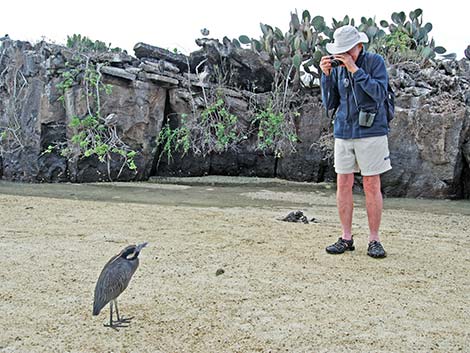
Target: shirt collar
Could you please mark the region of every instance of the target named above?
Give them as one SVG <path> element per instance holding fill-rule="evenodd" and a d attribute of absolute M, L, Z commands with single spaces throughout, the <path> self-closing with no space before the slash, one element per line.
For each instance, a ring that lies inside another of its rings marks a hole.
<path fill-rule="evenodd" d="M 356 62 L 356 65 L 359 67 L 361 67 L 364 60 L 365 54 L 365 49 L 363 48 L 360 53 Z"/>

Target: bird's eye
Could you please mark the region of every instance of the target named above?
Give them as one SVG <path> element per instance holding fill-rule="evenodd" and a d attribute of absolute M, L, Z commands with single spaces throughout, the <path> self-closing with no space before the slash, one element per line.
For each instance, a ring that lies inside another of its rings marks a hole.
<path fill-rule="evenodd" d="M 138 254 L 134 251 L 132 252 L 126 256 L 126 259 L 130 260 L 131 259 L 136 258 L 134 257 Z"/>

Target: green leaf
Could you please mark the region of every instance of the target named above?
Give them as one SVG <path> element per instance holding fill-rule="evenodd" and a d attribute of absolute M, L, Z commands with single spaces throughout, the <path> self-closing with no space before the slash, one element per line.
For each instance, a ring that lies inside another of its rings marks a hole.
<path fill-rule="evenodd" d="M 260 22 L 260 27 L 262 32 L 264 36 L 268 35 L 269 32 L 267 26 L 265 24 L 261 23 Z"/>
<path fill-rule="evenodd" d="M 76 116 L 74 116 L 71 120 L 70 124 L 68 125 L 71 127 L 79 127 L 81 122 L 80 118 L 79 118 Z"/>
<path fill-rule="evenodd" d="M 457 56 L 456 53 L 451 53 L 443 55 L 444 58 L 446 59 L 455 60 Z"/>
<path fill-rule="evenodd" d="M 134 160 L 130 160 L 128 166 L 129 164 L 129 169 L 132 170 L 136 170 L 137 168 L 137 167 Z"/>
<path fill-rule="evenodd" d="M 380 25 L 385 28 L 388 28 L 389 25 L 387 21 L 383 20 L 381 22 L 380 20 Z"/>
<path fill-rule="evenodd" d="M 321 32 L 323 31 L 326 26 L 324 18 L 321 16 L 316 16 L 312 19 L 311 23 L 316 31 Z"/>
<path fill-rule="evenodd" d="M 295 13 L 291 13 L 291 25 L 297 32 L 300 28 L 300 22 L 297 14 Z"/>
<path fill-rule="evenodd" d="M 305 62 L 303 66 L 306 67 L 307 67 L 311 66 L 315 64 L 315 60 L 313 56 L 312 58 L 311 58 L 306 62 Z"/>
<path fill-rule="evenodd" d="M 396 13 L 398 12 L 393 12 L 391 18 L 394 23 L 398 25 L 403 24 L 405 20 L 406 16 L 405 16 L 404 12 Z"/>
<path fill-rule="evenodd" d="M 253 45 L 255 50 L 259 52 L 261 51 L 263 47 L 262 46 L 261 42 L 257 40 L 253 39 L 252 41 L 252 45 Z"/>
<path fill-rule="evenodd" d="M 308 10 L 304 10 L 302 16 L 303 20 L 307 22 L 310 22 L 311 18 L 310 14 Z"/>
<path fill-rule="evenodd" d="M 372 26 L 367 29 L 366 33 L 369 38 L 369 39 L 374 38 L 377 32 L 378 32 L 378 28 L 374 26 Z"/>
<path fill-rule="evenodd" d="M 426 33 L 429 33 L 432 29 L 433 27 L 431 23 L 426 23 L 424 26 L 425 31 L 426 29 Z"/>
<path fill-rule="evenodd" d="M 445 48 L 441 46 L 438 46 L 434 48 L 435 53 L 439 54 L 443 54 L 447 51 L 446 50 Z"/>
<path fill-rule="evenodd" d="M 428 47 L 423 47 L 421 51 L 421 55 L 422 57 L 427 59 L 428 58 L 432 58 L 434 56 L 434 52 L 432 48 Z"/>
<path fill-rule="evenodd" d="M 241 35 L 240 37 L 239 35 L 239 39 L 240 43 L 245 44 L 250 44 L 252 41 L 249 37 L 245 35 Z"/>
<path fill-rule="evenodd" d="M 314 55 L 313 56 L 314 61 L 319 64 L 320 61 L 322 56 L 324 55 L 319 51 L 315 51 Z"/>
<path fill-rule="evenodd" d="M 293 65 L 298 69 L 300 67 L 301 63 L 301 59 L 300 55 L 296 54 L 295 56 L 294 54 L 293 61 Z"/>
<path fill-rule="evenodd" d="M 398 22 L 403 24 L 405 22 L 406 18 L 406 16 L 404 12 L 402 11 L 398 14 L 398 18 L 400 22 Z"/>
<path fill-rule="evenodd" d="M 300 45 L 300 41 L 301 41 L 300 37 L 295 37 L 293 44 L 293 48 L 296 52 L 299 49 Z"/>
<path fill-rule="evenodd" d="M 232 44 L 237 48 L 241 48 L 241 46 L 240 42 L 236 39 L 235 38 L 232 40 Z"/>
<path fill-rule="evenodd" d="M 274 33 L 277 39 L 282 40 L 284 39 L 284 35 L 282 31 L 277 27 L 276 26 Z"/>

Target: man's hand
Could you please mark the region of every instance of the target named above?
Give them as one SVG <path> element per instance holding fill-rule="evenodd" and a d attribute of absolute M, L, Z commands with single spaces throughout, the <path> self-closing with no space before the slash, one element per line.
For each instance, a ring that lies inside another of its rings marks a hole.
<path fill-rule="evenodd" d="M 359 69 L 355 63 L 354 59 L 353 58 L 350 54 L 346 53 L 342 53 L 344 54 L 336 54 L 334 57 L 343 63 L 343 65 L 340 65 L 346 67 L 347 70 L 353 74 Z"/>
<path fill-rule="evenodd" d="M 331 64 L 331 59 L 329 55 L 327 55 L 322 57 L 320 63 L 320 67 L 323 73 L 327 76 L 329 76 L 331 72 L 332 67 Z"/>

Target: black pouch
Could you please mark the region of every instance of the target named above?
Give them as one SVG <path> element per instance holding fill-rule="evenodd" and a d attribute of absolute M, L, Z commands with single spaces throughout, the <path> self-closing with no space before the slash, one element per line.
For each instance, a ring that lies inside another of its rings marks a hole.
<path fill-rule="evenodd" d="M 376 114 L 375 112 L 368 112 L 361 110 L 359 112 L 359 125 L 362 127 L 370 127 L 373 125 Z"/>

